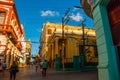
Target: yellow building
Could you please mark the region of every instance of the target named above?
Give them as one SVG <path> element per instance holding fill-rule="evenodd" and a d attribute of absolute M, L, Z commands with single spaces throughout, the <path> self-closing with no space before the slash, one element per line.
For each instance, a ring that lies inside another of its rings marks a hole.
<path fill-rule="evenodd" d="M 73 68 L 74 63 L 76 59 L 75 58 L 76 56 L 80 56 L 81 53 L 82 55 L 83 41 L 83 28 L 79 26 L 75 26 L 65 25 L 63 30 L 62 28 L 62 24 L 59 24 L 47 22 L 43 24 L 42 33 L 40 39 L 40 52 L 41 58 L 44 60 L 45 59 L 49 62 L 51 67 L 56 67 L 55 63 L 56 61 L 56 56 L 59 57 L 60 61 L 60 66 L 63 67 L 67 67 L 68 64 L 71 64 Z M 91 63 L 97 63 L 98 61 L 97 55 L 96 42 L 96 37 L 95 30 L 91 28 L 86 28 L 85 26 L 84 31 L 84 49 L 85 61 L 85 65 L 89 65 Z M 62 31 L 64 30 L 64 41 L 63 38 Z"/>

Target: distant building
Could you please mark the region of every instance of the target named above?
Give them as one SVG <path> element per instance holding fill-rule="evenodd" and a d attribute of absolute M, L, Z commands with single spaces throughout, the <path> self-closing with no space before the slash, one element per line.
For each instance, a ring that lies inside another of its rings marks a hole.
<path fill-rule="evenodd" d="M 54 67 L 56 67 L 55 63 L 56 61 L 56 57 L 57 55 L 60 60 L 60 65 L 59 65 L 62 69 L 62 65 L 64 64 L 66 69 L 68 67 L 73 67 L 74 57 L 78 56 L 78 57 L 82 54 L 83 40 L 83 30 L 81 26 L 75 26 L 65 25 L 64 28 L 64 39 L 63 41 L 62 28 L 62 24 L 60 24 L 47 22 L 43 24 L 42 33 L 40 37 L 40 51 L 41 59 L 45 59 L 50 63 L 50 67 L 56 68 Z M 98 60 L 97 56 L 96 41 L 96 35 L 95 30 L 91 28 L 86 28 L 85 26 L 84 31 L 84 39 L 85 43 L 84 45 L 85 49 L 84 53 L 85 57 L 85 65 L 90 65 L 90 63 L 97 64 Z M 63 48 L 63 42 L 64 44 L 64 51 Z M 81 63 L 79 61 L 77 62 Z M 72 66 L 67 66 L 70 65 Z M 79 60 L 79 58 L 77 59 Z"/>
<path fill-rule="evenodd" d="M 26 54 L 25 52 L 26 58 L 26 63 L 28 63 L 30 61 L 31 57 L 31 47 L 32 47 L 30 39 L 26 41 Z"/>

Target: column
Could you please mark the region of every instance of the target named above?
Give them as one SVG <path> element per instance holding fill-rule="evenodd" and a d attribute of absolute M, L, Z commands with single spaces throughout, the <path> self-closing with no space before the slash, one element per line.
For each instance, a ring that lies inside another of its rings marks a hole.
<path fill-rule="evenodd" d="M 51 60 L 53 60 L 53 44 L 51 44 L 50 48 L 51 46 L 51 54 L 50 52 L 51 56 Z"/>
<path fill-rule="evenodd" d="M 55 65 L 54 67 L 55 57 L 55 44 L 52 44 L 52 66 L 54 69 Z"/>
<path fill-rule="evenodd" d="M 6 63 L 8 69 L 9 66 L 9 54 L 10 50 L 7 50 L 6 53 Z"/>
<path fill-rule="evenodd" d="M 58 52 L 58 45 L 59 47 L 58 43 L 59 39 L 57 36 L 55 39 L 55 48 L 54 46 L 55 50 L 55 65 L 54 65 L 57 71 L 61 70 L 60 69 L 60 58 Z"/>
<path fill-rule="evenodd" d="M 14 52 L 12 47 L 11 54 L 10 64 L 11 66 L 14 60 Z"/>
<path fill-rule="evenodd" d="M 57 36 L 55 39 L 55 55 L 58 55 L 58 42 L 59 38 Z"/>

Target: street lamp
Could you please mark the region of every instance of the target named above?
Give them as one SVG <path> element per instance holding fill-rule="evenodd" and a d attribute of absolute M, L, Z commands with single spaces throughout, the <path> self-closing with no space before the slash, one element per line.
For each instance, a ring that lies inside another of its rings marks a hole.
<path fill-rule="evenodd" d="M 93 16 L 91 10 L 92 10 L 91 7 L 85 7 L 77 6 L 73 6 L 76 8 L 80 8 L 85 10 L 87 15 L 91 18 L 93 18 Z"/>

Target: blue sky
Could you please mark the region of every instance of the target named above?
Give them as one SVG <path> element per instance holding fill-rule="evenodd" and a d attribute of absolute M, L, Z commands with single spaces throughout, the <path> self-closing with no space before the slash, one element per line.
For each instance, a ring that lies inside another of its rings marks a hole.
<path fill-rule="evenodd" d="M 31 40 L 33 42 L 39 42 L 40 38 L 41 31 L 42 27 L 42 24 L 46 22 L 47 21 L 55 23 L 61 23 L 61 19 L 64 15 L 67 9 L 70 8 L 70 12 L 71 16 L 70 16 L 71 18 L 69 22 L 67 23 L 70 25 L 77 25 L 75 26 L 81 25 L 81 20 L 84 19 L 86 20 L 85 23 L 86 26 L 89 27 L 93 27 L 93 23 L 92 19 L 91 19 L 86 15 L 85 14 L 83 10 L 81 9 L 77 9 L 73 7 L 76 6 L 81 6 L 80 4 L 80 0 L 14 0 L 15 2 L 16 7 L 19 19 L 21 24 L 23 24 L 25 30 L 26 38 Z M 35 55 L 38 51 L 39 49 L 39 45 L 41 44 L 37 43 L 32 43 L 32 49 L 31 54 Z"/>

